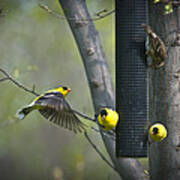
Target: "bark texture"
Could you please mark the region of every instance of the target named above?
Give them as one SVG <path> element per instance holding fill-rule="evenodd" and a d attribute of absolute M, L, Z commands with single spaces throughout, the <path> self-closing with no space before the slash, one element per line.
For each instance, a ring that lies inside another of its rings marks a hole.
<path fill-rule="evenodd" d="M 85 0 L 59 0 L 60 3 L 66 16 L 75 39 L 84 64 L 85 69 L 90 88 L 94 106 L 95 112 L 97 112 L 101 106 L 115 107 L 115 100 L 114 93 L 111 76 L 110 75 L 106 60 L 101 44 L 98 33 L 95 28 L 92 20 L 84 21 L 81 19 L 90 19 L 90 15 L 89 15 Z M 143 168 L 138 160 L 127 158 L 116 158 L 115 153 L 115 143 L 111 139 L 106 137 L 102 135 L 103 140 L 107 150 L 114 164 L 122 179 L 129 180 L 142 180 L 146 179 Z M 75 19 L 77 20 L 71 20 L 71 18 Z"/>
<path fill-rule="evenodd" d="M 178 69 L 180 73 L 180 46 L 178 44 L 178 39 L 176 40 L 177 35 L 176 32 L 178 29 L 180 19 L 179 18 L 179 11 L 175 9 L 173 13 L 168 15 L 164 15 L 164 6 L 161 4 L 153 4 L 153 1 L 149 1 L 149 22 L 152 28 L 166 43 L 168 51 L 168 56 L 165 63 L 165 66 L 159 69 L 155 70 L 151 69 L 150 72 L 150 119 L 152 122 L 156 121 L 160 121 L 164 122 L 167 126 L 168 130 L 168 138 L 164 141 L 160 143 L 154 143 L 150 148 L 149 158 L 150 160 L 150 172 L 152 180 L 175 180 L 180 179 L 180 149 L 177 147 L 180 142 L 180 138 L 179 134 L 180 130 L 180 77 L 178 71 Z"/>

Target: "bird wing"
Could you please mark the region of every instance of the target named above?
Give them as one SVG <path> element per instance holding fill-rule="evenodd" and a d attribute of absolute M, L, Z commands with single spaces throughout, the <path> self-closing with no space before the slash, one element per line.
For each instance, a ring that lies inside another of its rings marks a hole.
<path fill-rule="evenodd" d="M 160 68 L 161 67 L 165 64 L 165 60 L 167 57 L 167 52 L 166 47 L 162 39 L 153 31 L 152 31 L 151 27 L 145 24 L 141 25 L 143 26 L 149 37 L 149 54 L 152 58 L 154 60 L 153 62 L 156 68 Z"/>
<path fill-rule="evenodd" d="M 48 93 L 38 99 L 35 103 L 43 107 L 42 109 L 39 109 L 39 111 L 45 118 L 54 123 L 62 127 L 66 128 L 75 132 L 75 133 L 79 132 L 83 132 L 81 131 L 85 130 L 84 125 L 78 118 L 74 113 L 71 108 L 67 101 L 64 98 L 62 94 L 58 93 Z"/>

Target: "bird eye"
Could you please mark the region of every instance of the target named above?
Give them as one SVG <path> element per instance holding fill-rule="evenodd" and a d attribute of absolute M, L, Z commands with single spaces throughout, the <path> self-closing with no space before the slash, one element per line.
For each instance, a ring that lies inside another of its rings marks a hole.
<path fill-rule="evenodd" d="M 104 108 L 102 111 L 101 109 L 100 115 L 102 116 L 106 115 L 104 116 L 107 116 L 107 112 Z"/>
<path fill-rule="evenodd" d="M 68 88 L 66 87 L 61 87 L 65 90 L 68 90 Z"/>
<path fill-rule="evenodd" d="M 153 133 L 156 134 L 158 134 L 159 129 L 156 127 L 153 128 Z"/>

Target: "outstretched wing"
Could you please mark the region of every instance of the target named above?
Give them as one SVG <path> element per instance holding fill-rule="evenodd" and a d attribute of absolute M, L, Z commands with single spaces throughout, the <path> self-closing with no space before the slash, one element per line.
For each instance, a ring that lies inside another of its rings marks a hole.
<path fill-rule="evenodd" d="M 38 99 L 35 103 L 43 107 L 42 109 L 39 109 L 39 111 L 45 118 L 54 123 L 62 127 L 66 128 L 75 132 L 75 133 L 79 132 L 83 132 L 81 131 L 85 130 L 84 125 L 78 118 L 74 113 L 71 108 L 67 101 L 64 98 L 62 94 L 58 93 L 48 93 Z"/>

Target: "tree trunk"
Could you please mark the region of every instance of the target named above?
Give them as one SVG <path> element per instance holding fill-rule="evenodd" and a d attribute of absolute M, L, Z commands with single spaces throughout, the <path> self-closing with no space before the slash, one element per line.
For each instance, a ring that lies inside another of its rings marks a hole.
<path fill-rule="evenodd" d="M 153 4 L 153 1 L 149 1 L 149 19 L 150 25 L 155 32 L 163 39 L 163 41 L 169 44 L 168 53 L 168 57 L 166 60 L 165 66 L 161 68 L 156 70 L 152 69 L 150 71 L 150 118 L 151 122 L 158 121 L 162 121 L 167 125 L 168 131 L 168 135 L 167 139 L 160 143 L 154 143 L 150 148 L 150 171 L 151 179 L 154 180 L 160 179 L 165 180 L 176 180 L 180 179 L 180 149 L 176 147 L 179 143 L 180 121 L 180 76 L 178 76 L 177 72 L 180 68 L 180 47 L 174 44 L 176 37 L 176 32 L 179 22 L 179 13 L 176 9 L 172 14 L 164 15 L 164 6 L 161 4 Z"/>
<path fill-rule="evenodd" d="M 115 107 L 115 101 L 114 92 L 112 84 L 112 81 L 107 64 L 105 57 L 100 41 L 98 33 L 95 28 L 92 20 L 82 21 L 82 19 L 91 19 L 86 5 L 85 0 L 59 0 L 60 3 L 66 16 L 72 31 L 78 47 L 83 61 L 87 76 L 90 88 L 94 106 L 95 111 L 97 112 L 101 106 Z M 141 180 L 146 179 L 143 168 L 138 160 L 127 158 L 117 159 L 115 155 L 115 142 L 105 136 L 102 135 L 106 148 L 116 168 L 120 175 L 123 179 L 132 180 Z M 72 20 L 69 18 L 74 18 L 77 20 Z"/>

